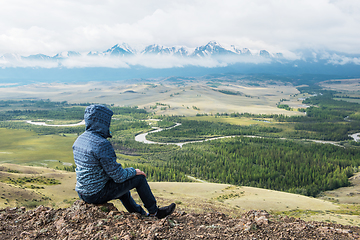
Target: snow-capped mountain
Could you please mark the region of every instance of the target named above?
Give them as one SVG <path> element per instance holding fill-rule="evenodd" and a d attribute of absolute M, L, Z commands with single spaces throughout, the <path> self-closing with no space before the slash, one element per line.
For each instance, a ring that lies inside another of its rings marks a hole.
<path fill-rule="evenodd" d="M 40 53 L 28 56 L 23 56 L 14 53 L 0 54 L 0 88 L 2 83 L 15 82 L 26 84 L 33 82 L 45 82 L 58 81 L 62 82 L 87 81 L 120 80 L 144 78 L 153 78 L 175 76 L 201 76 L 220 73 L 251 74 L 258 73 L 265 74 L 309 76 L 307 74 L 320 74 L 349 77 L 360 77 L 360 55 L 350 54 L 309 49 L 304 49 L 293 52 L 287 51 L 283 53 L 269 51 L 268 49 L 252 49 L 231 45 L 226 47 L 215 41 L 212 41 L 204 45 L 191 48 L 184 46 L 164 46 L 155 44 L 147 46 L 141 49 L 135 49 L 124 43 L 115 45 L 105 50 L 84 52 L 66 51 L 51 56 Z"/>
<path fill-rule="evenodd" d="M 196 57 L 201 58 L 205 57 L 228 56 L 250 56 L 273 57 L 279 57 L 282 53 L 271 53 L 266 50 L 260 50 L 260 53 L 255 51 L 251 51 L 247 48 L 240 49 L 239 47 L 233 45 L 228 49 L 224 47 L 216 41 L 211 41 L 205 45 L 197 47 L 194 50 L 184 46 L 177 46 L 167 47 L 156 44 L 147 46 L 142 50 L 137 51 L 129 45 L 125 43 L 117 44 L 110 48 L 102 52 L 96 51 L 92 51 L 85 53 L 81 53 L 74 51 L 67 51 L 59 53 L 53 56 L 50 56 L 42 54 L 38 54 L 27 56 L 23 56 L 12 54 L 6 54 L 1 57 L 7 59 L 15 59 L 48 61 L 53 60 L 59 61 L 71 58 L 83 56 L 101 56 L 122 57 L 140 55 L 169 55 L 185 57 Z"/>
<path fill-rule="evenodd" d="M 146 47 L 145 48 L 141 53 L 144 54 L 157 54 L 155 55 L 164 54 L 169 54 L 171 53 L 171 49 L 169 48 L 165 48 L 162 46 L 155 44 L 151 45 L 150 45 Z"/>
<path fill-rule="evenodd" d="M 182 46 L 180 47 L 166 47 L 155 44 L 145 47 L 145 49 L 140 53 L 143 54 L 162 55 L 166 55 L 185 56 L 189 56 L 189 52 L 188 49 Z"/>
<path fill-rule="evenodd" d="M 47 61 L 52 61 L 61 60 L 69 58 L 81 56 L 82 55 L 78 52 L 72 51 L 67 51 L 56 54 L 55 56 L 49 56 L 42 54 L 38 54 L 26 56 L 21 56 L 19 57 L 23 60 L 28 60 Z"/>
<path fill-rule="evenodd" d="M 79 52 L 71 51 L 64 51 L 66 52 L 62 52 L 57 54 L 53 57 L 51 58 L 58 59 L 62 59 L 74 57 L 77 57 L 81 55 Z"/>
<path fill-rule="evenodd" d="M 64 51 L 53 56 L 49 56 L 41 53 L 28 56 L 22 56 L 18 54 L 8 54 L 0 55 L 0 68 L 13 67 L 44 67 L 48 68 L 61 67 L 79 67 L 83 68 L 88 67 L 94 67 L 127 68 L 136 65 L 158 68 L 167 68 L 183 66 L 203 66 L 210 67 L 225 66 L 237 63 L 255 63 L 253 64 L 266 63 L 291 64 L 298 67 L 298 63 L 292 63 L 295 61 L 305 61 L 311 63 L 317 63 L 338 65 L 351 64 L 360 65 L 360 56 L 353 56 L 348 54 L 334 53 L 324 51 L 304 50 L 293 53 L 289 51 L 285 54 L 277 52 L 273 52 L 263 49 L 259 50 L 253 49 L 243 48 L 233 45 L 226 47 L 215 41 L 210 41 L 209 43 L 195 48 L 189 48 L 185 46 L 174 46 L 168 47 L 156 44 L 149 45 L 142 49 L 134 49 L 128 44 L 124 43 L 115 45 L 107 50 L 101 51 L 78 52 L 74 51 Z M 151 56 L 157 56 L 156 60 L 152 61 Z"/>
<path fill-rule="evenodd" d="M 231 55 L 238 54 L 238 53 L 227 49 L 223 47 L 218 43 L 214 41 L 210 41 L 209 43 L 203 46 L 197 47 L 193 53 L 192 52 L 192 56 L 196 56 L 200 57 L 216 55 Z"/>
<path fill-rule="evenodd" d="M 38 54 L 34 55 L 31 55 L 26 57 L 22 57 L 29 60 L 50 60 L 51 58 L 52 57 L 42 54 Z"/>
<path fill-rule="evenodd" d="M 119 44 L 114 45 L 113 47 L 103 52 L 104 55 L 117 56 L 125 56 L 132 55 L 136 53 L 137 52 L 128 45 L 129 44 L 123 43 L 121 45 Z"/>
<path fill-rule="evenodd" d="M 260 51 L 259 55 L 265 57 L 271 57 L 270 53 L 268 51 L 264 50 L 260 50 Z"/>

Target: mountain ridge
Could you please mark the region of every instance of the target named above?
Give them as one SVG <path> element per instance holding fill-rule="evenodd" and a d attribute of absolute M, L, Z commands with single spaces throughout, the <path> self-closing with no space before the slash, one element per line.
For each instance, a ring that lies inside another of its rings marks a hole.
<path fill-rule="evenodd" d="M 321 74 L 331 76 L 330 78 L 352 78 L 360 77 L 360 55 L 352 54 L 345 54 L 337 52 L 319 51 L 307 49 L 293 53 L 289 52 L 272 52 L 264 49 L 258 50 L 243 48 L 233 45 L 226 47 L 215 41 L 211 41 L 207 44 L 194 48 L 183 46 L 175 46 L 167 47 L 157 44 L 149 45 L 142 49 L 136 49 L 125 43 L 115 45 L 103 51 L 90 51 L 86 52 L 66 51 L 50 56 L 40 53 L 27 56 L 12 53 L 0 54 L 0 82 L 4 83 L 15 82 L 26 82 L 59 81 L 63 82 L 74 81 L 83 81 L 122 80 L 138 78 L 153 78 L 175 76 L 202 76 L 215 73 L 258 74 L 273 74 L 281 76 L 297 76 L 307 74 L 317 75 Z"/>
<path fill-rule="evenodd" d="M 247 48 L 240 48 L 234 45 L 229 48 L 224 47 L 219 43 L 215 41 L 211 41 L 204 45 L 200 46 L 193 49 L 185 46 L 172 46 L 168 47 L 157 44 L 152 44 L 147 46 L 143 49 L 137 50 L 133 48 L 127 43 L 116 44 L 110 48 L 101 52 L 95 51 L 84 52 L 82 53 L 75 51 L 66 51 L 58 53 L 53 56 L 48 55 L 40 53 L 26 56 L 23 56 L 19 54 L 13 54 L 9 53 L 1 55 L 6 58 L 11 55 L 14 57 L 35 60 L 39 60 L 60 59 L 72 57 L 83 56 L 104 56 L 108 55 L 113 56 L 126 56 L 133 55 L 152 54 L 173 55 L 191 57 L 203 57 L 217 55 L 245 55 L 260 56 L 278 58 L 283 53 L 271 53 L 264 49 L 258 51 L 256 50 L 251 50 Z"/>
<path fill-rule="evenodd" d="M 309 64 L 335 65 L 340 66 L 352 64 L 356 65 L 360 65 L 360 55 L 325 51 L 317 51 L 309 49 L 300 50 L 295 52 L 274 52 L 264 49 L 257 50 L 244 47 L 244 49 L 235 45 L 230 45 L 230 47 L 225 47 L 216 41 L 210 41 L 207 44 L 193 48 L 182 46 L 171 46 L 169 47 L 157 44 L 149 45 L 142 49 L 136 49 L 125 43 L 117 44 L 103 51 L 89 51 L 85 52 L 69 51 L 60 52 L 52 56 L 40 53 L 24 56 L 20 54 L 10 53 L 0 54 L 0 68 L 20 67 L 45 68 L 59 68 L 63 67 L 68 68 L 105 67 L 114 68 L 129 68 L 137 65 L 152 68 L 172 68 L 188 66 L 203 67 L 209 68 L 229 66 L 239 63 L 244 64 L 251 64 L 255 65 L 262 64 L 278 63 L 283 65 L 292 64 L 296 67 L 298 65 L 297 61 Z"/>

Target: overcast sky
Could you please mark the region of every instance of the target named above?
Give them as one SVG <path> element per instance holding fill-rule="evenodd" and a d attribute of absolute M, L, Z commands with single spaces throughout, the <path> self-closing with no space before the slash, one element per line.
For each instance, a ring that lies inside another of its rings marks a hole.
<path fill-rule="evenodd" d="M 193 47 L 204 45 L 211 40 L 216 40 L 224 46 L 231 45 L 253 49 L 265 49 L 272 52 L 284 52 L 307 48 L 318 50 L 329 50 L 360 54 L 360 0 L 354 0 L 0 0 L 0 54 L 13 53 L 24 55 L 39 53 L 53 55 L 59 52 L 71 50 L 80 52 L 97 51 L 103 51 L 118 43 L 127 43 L 136 48 L 140 48 L 154 43 L 166 46 L 182 45 Z"/>

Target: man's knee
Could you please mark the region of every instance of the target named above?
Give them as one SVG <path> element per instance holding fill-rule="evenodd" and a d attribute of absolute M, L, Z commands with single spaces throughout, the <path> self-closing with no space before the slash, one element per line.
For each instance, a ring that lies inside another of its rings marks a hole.
<path fill-rule="evenodd" d="M 135 178 L 139 178 L 137 179 L 144 181 L 145 180 L 146 182 L 146 177 L 143 175 L 136 175 Z"/>
<path fill-rule="evenodd" d="M 143 175 L 137 175 L 134 177 L 134 181 L 135 181 L 137 186 L 139 186 L 148 185 L 147 178 Z"/>

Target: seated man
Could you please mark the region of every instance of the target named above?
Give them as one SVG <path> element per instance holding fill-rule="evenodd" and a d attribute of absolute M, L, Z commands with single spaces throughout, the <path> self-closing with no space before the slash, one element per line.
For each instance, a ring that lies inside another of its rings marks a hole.
<path fill-rule="evenodd" d="M 158 218 L 163 218 L 173 213 L 175 207 L 174 203 L 162 208 L 158 208 L 154 197 L 146 179 L 146 175 L 142 170 L 131 168 L 122 168 L 121 164 L 116 162 L 116 155 L 111 144 L 106 138 L 111 137 L 109 129 L 111 120 L 113 113 L 109 108 L 101 105 L 91 105 L 86 108 L 84 116 L 86 127 L 86 131 L 77 138 L 73 145 L 73 151 L 76 168 L 77 181 L 75 189 L 81 199 L 88 203 L 100 204 L 115 199 L 120 199 L 125 208 L 130 212 L 136 212 L 145 215 L 155 216 Z M 132 188 L 136 189 L 143 203 L 149 214 L 146 213 L 140 205 L 136 204 L 130 193 Z"/>

